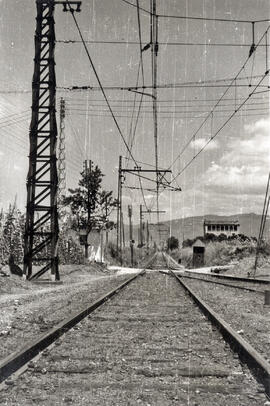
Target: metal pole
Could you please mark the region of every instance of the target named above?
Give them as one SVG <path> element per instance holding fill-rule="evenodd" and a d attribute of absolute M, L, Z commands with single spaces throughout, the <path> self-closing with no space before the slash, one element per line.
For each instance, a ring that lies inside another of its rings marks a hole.
<path fill-rule="evenodd" d="M 66 188 L 66 175 L 65 154 L 65 119 L 65 101 L 61 96 L 60 103 L 60 131 L 59 136 L 58 157 L 58 176 L 59 180 L 58 197 L 58 202 L 61 203 L 61 198 L 64 194 L 65 196 Z"/>
<path fill-rule="evenodd" d="M 152 68 L 152 84 L 153 88 L 152 92 L 153 96 L 153 106 L 152 104 L 153 111 L 154 133 L 155 162 L 156 170 L 156 191 L 157 197 L 156 195 L 157 209 L 157 223 L 159 223 L 159 181 L 160 183 L 159 175 L 158 166 L 159 168 L 158 161 L 158 136 L 157 113 L 157 67 L 158 45 L 158 19 L 156 11 L 156 0 L 151 0 L 151 46 Z"/>
<path fill-rule="evenodd" d="M 103 260 L 104 245 L 103 243 L 103 231 L 101 228 L 100 235 L 100 242 L 101 252 L 100 256 L 101 255 L 100 261 L 102 264 Z"/>
<path fill-rule="evenodd" d="M 147 254 L 149 251 L 149 224 L 147 219 L 146 227 L 146 231 L 147 245 Z"/>
<path fill-rule="evenodd" d="M 129 233 L 130 243 L 131 261 L 131 267 L 133 267 L 134 263 L 134 246 L 133 235 L 132 218 L 132 206 L 129 205 L 128 208 L 129 226 Z"/>
<path fill-rule="evenodd" d="M 87 221 L 86 232 L 85 251 L 85 258 L 88 259 L 88 246 L 89 248 L 88 239 L 88 235 L 90 232 L 91 224 L 90 226 L 91 216 L 91 208 L 90 189 L 90 178 L 92 170 L 92 162 L 90 159 L 89 161 L 85 160 L 84 163 L 84 167 L 86 179 L 87 197 Z"/>
<path fill-rule="evenodd" d="M 105 210 L 106 222 L 106 226 L 105 241 L 106 249 L 108 245 L 108 230 L 107 226 L 108 220 L 108 197 L 106 194 L 105 205 Z"/>
<path fill-rule="evenodd" d="M 57 198 L 58 179 L 57 175 L 56 158 L 57 127 L 56 123 L 55 104 L 56 85 L 54 52 L 55 46 L 54 14 L 54 2 L 36 0 L 37 13 L 35 37 L 35 62 L 32 86 L 32 116 L 29 135 L 30 141 L 29 168 L 27 179 L 27 200 L 24 245 L 24 273 L 28 279 L 32 277 L 32 265 L 35 260 L 44 265 L 33 277 L 38 277 L 50 269 L 52 278 L 59 280 L 58 259 L 58 236 L 59 232 L 58 225 Z"/>
<path fill-rule="evenodd" d="M 121 219 L 122 235 L 122 243 L 123 245 L 121 246 L 125 247 L 125 234 L 124 225 L 123 214 L 123 210 L 121 213 Z"/>
<path fill-rule="evenodd" d="M 121 243 L 121 222 L 122 202 L 121 203 L 122 195 L 122 156 L 119 156 L 118 178 L 118 195 L 117 214 L 117 250 L 118 254 L 119 254 Z"/>
<path fill-rule="evenodd" d="M 143 247 L 143 242 L 144 244 L 143 237 L 143 214 L 142 205 L 140 205 L 140 246 Z"/>

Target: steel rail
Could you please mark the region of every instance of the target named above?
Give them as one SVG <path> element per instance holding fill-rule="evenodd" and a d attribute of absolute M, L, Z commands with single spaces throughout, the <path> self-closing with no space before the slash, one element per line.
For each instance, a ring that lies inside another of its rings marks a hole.
<path fill-rule="evenodd" d="M 260 294 L 264 294 L 264 291 L 259 290 L 245 287 L 242 286 L 229 284 L 217 281 L 206 279 L 198 278 L 200 277 L 187 276 L 183 274 L 181 277 L 191 279 L 200 281 L 208 283 L 211 283 L 219 285 L 228 286 L 228 287 L 240 289 L 245 290 L 252 292 L 255 292 Z"/>
<path fill-rule="evenodd" d="M 175 277 L 180 284 L 188 293 L 199 308 L 214 325 L 219 329 L 225 341 L 229 344 L 233 351 L 237 353 L 242 361 L 246 363 L 258 381 L 264 386 L 267 396 L 270 396 L 270 364 L 247 342 L 236 332 L 232 328 L 228 323 L 224 320 L 191 289 L 181 278 L 172 271 L 170 271 L 171 275 Z"/>
<path fill-rule="evenodd" d="M 163 252 L 163 257 L 169 270 L 181 270 L 182 266 L 175 261 L 170 255 L 165 252 Z M 171 261 L 172 264 L 170 265 L 169 261 Z"/>
<path fill-rule="evenodd" d="M 241 277 L 230 275 L 220 275 L 208 273 L 207 274 L 203 274 L 214 278 L 228 279 L 229 280 L 241 281 L 251 283 L 266 284 L 270 284 L 270 282 L 269 280 L 254 278 L 249 278 Z M 189 270 L 186 270 L 186 272 L 194 274 L 198 274 L 197 273 Z"/>
<path fill-rule="evenodd" d="M 0 384 L 10 376 L 21 368 L 35 357 L 55 341 L 66 332 L 72 328 L 99 307 L 139 276 L 145 274 L 145 269 L 125 281 L 112 290 L 101 297 L 81 311 L 75 313 L 68 318 L 58 324 L 48 332 L 43 334 L 18 351 L 5 358 L 0 364 Z"/>

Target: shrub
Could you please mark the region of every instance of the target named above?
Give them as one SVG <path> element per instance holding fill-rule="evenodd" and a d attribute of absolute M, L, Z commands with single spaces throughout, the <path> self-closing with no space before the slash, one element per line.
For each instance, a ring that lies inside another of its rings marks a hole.
<path fill-rule="evenodd" d="M 176 237 L 172 236 L 167 239 L 167 248 L 170 250 L 178 249 L 179 245 L 179 241 Z"/>

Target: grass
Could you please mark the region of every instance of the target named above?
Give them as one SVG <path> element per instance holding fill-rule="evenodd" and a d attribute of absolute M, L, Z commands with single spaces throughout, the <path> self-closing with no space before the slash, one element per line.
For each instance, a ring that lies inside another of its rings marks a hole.
<path fill-rule="evenodd" d="M 206 244 L 205 253 L 205 266 L 212 266 L 237 264 L 241 264 L 241 272 L 245 269 L 246 272 L 251 271 L 254 267 L 256 248 L 256 243 L 254 240 L 248 241 L 244 241 L 240 239 L 233 240 L 210 242 Z M 170 253 L 172 257 L 176 260 L 180 258 L 183 265 L 188 268 L 194 267 L 192 263 L 193 253 L 192 247 L 184 247 L 186 248 L 175 250 Z M 261 246 L 258 264 L 258 270 L 263 269 L 268 266 L 270 259 L 270 245 L 268 241 Z"/>
<path fill-rule="evenodd" d="M 256 242 L 253 240 L 246 240 L 244 241 L 240 239 L 217 241 L 206 243 L 205 256 L 205 262 L 204 266 L 235 265 L 231 270 L 233 274 L 246 275 L 254 270 L 256 247 Z M 193 253 L 192 246 L 169 251 L 169 253 L 177 263 L 181 259 L 181 264 L 187 268 L 193 268 Z M 270 242 L 266 242 L 261 247 L 256 275 L 266 275 L 270 267 Z M 151 257 L 154 254 L 155 250 L 151 248 L 148 253 L 145 247 L 141 248 L 134 247 L 134 267 L 142 267 Z M 120 265 L 120 258 L 117 252 L 115 244 L 109 243 L 106 254 L 106 258 L 110 264 L 116 265 Z M 122 252 L 122 266 L 130 267 L 131 265 L 130 247 L 125 247 Z"/>
<path fill-rule="evenodd" d="M 117 251 L 116 245 L 110 242 L 105 252 L 105 257 L 108 262 L 112 265 L 121 265 L 125 267 L 131 267 L 131 251 L 129 246 L 122 249 L 122 265 L 121 263 L 121 259 L 120 255 Z M 133 248 L 133 267 L 143 267 L 144 263 L 148 261 L 153 255 L 155 251 L 153 248 L 149 249 L 148 251 L 146 247 L 139 248 L 135 246 Z"/>

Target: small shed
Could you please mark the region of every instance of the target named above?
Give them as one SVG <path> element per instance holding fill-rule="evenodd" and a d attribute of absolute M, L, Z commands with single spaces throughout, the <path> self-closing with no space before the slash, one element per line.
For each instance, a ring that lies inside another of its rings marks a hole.
<path fill-rule="evenodd" d="M 198 268 L 204 266 L 205 247 L 205 244 L 199 239 L 197 239 L 193 245 L 192 247 L 193 249 L 193 266 L 194 268 Z"/>

